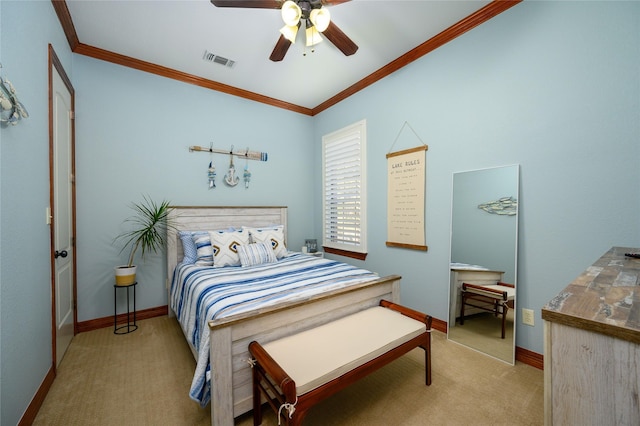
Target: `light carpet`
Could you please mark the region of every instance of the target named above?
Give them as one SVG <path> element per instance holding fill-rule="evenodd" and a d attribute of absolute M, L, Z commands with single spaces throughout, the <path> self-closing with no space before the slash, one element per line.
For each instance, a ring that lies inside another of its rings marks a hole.
<path fill-rule="evenodd" d="M 505 338 L 501 339 L 501 317 L 493 315 L 492 313 L 481 313 L 466 318 L 463 326 L 459 325 L 459 320 L 456 321 L 456 325 L 449 329 L 449 339 L 452 340 L 510 363 L 514 361 L 514 331 L 513 310 L 509 310 L 507 316 L 505 326 Z"/>
<path fill-rule="evenodd" d="M 432 353 L 433 383 L 427 387 L 424 383 L 424 356 L 421 348 L 413 351 L 316 406 L 306 416 L 305 425 L 313 426 L 342 425 L 543 425 L 543 371 L 521 363 L 511 366 L 447 340 L 445 334 L 435 331 L 432 335 Z M 164 316 L 138 322 L 139 330 L 127 335 L 114 335 L 111 328 L 100 329 L 75 336 L 57 372 L 57 376 L 35 420 L 34 425 L 210 425 L 209 407 L 202 409 L 188 397 L 195 362 L 176 319 Z M 267 405 L 264 411 L 263 426 L 276 426 L 278 421 Z M 253 425 L 250 412 L 236 419 L 235 424 L 243 426 Z"/>

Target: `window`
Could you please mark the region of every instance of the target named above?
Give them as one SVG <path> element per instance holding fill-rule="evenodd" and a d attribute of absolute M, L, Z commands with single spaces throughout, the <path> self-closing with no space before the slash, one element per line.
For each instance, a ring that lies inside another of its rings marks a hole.
<path fill-rule="evenodd" d="M 366 235 L 366 119 L 332 133 L 324 136 L 322 140 L 323 192 L 323 247 L 326 252 L 339 254 L 364 260 L 367 252 Z"/>

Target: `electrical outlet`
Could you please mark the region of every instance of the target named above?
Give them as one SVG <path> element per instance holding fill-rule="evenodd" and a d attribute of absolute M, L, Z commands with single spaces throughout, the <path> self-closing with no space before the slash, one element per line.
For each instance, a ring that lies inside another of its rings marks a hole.
<path fill-rule="evenodd" d="M 527 325 L 534 326 L 534 311 L 531 309 L 527 309 L 523 308 L 522 311 L 522 322 Z"/>

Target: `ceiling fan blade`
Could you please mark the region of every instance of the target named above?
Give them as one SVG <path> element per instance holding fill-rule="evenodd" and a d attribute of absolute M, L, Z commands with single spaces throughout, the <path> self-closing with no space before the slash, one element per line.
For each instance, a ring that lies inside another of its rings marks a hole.
<path fill-rule="evenodd" d="M 275 62 L 282 61 L 292 43 L 286 38 L 281 34 L 271 54 L 269 59 Z"/>
<path fill-rule="evenodd" d="M 225 7 L 248 8 L 263 8 L 280 9 L 282 5 L 283 1 L 277 0 L 211 0 L 211 3 L 217 7 Z"/>
<path fill-rule="evenodd" d="M 280 9 L 285 0 L 210 0 L 212 4 L 218 7 L 226 7 L 249 8 L 263 8 Z M 352 0 L 320 0 L 321 4 L 329 6 L 331 5 L 335 5 L 347 2 Z"/>
<path fill-rule="evenodd" d="M 341 50 L 344 55 L 349 56 L 353 54 L 358 50 L 358 46 L 341 30 L 338 27 L 332 20 L 326 30 L 321 33 L 327 37 L 327 39 L 332 43 L 340 50 Z"/>
<path fill-rule="evenodd" d="M 345 3 L 350 1 L 352 0 L 321 0 L 322 5 L 330 6 L 337 5 L 343 3 Z"/>

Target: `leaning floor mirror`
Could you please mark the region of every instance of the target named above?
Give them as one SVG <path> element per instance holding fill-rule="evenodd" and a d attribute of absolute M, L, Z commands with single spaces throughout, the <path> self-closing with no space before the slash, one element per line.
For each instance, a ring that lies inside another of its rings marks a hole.
<path fill-rule="evenodd" d="M 515 363 L 515 336 L 517 257 L 519 165 L 499 167 L 453 173 L 450 269 L 450 279 L 448 337 L 451 340 L 511 364 Z"/>

